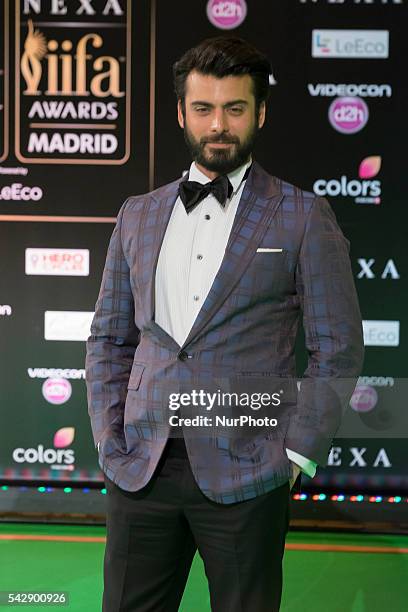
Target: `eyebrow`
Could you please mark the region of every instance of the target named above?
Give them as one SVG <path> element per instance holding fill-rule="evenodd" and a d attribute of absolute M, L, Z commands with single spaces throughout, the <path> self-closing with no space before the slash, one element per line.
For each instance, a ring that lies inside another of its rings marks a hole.
<path fill-rule="evenodd" d="M 230 101 L 223 105 L 223 108 L 228 108 L 237 105 L 243 105 L 247 106 L 248 105 L 248 101 L 243 99 L 238 99 L 236 100 Z M 214 105 L 208 102 L 204 101 L 198 101 L 200 100 L 191 102 L 192 107 L 193 106 L 198 106 L 198 105 L 207 107 L 214 108 Z"/>

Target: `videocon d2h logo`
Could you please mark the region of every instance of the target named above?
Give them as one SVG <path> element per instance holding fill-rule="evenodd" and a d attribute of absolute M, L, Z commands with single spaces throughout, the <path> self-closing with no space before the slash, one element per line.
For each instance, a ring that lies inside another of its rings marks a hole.
<path fill-rule="evenodd" d="M 337 131 L 344 134 L 353 134 L 362 130 L 368 122 L 369 114 L 369 110 L 367 104 L 362 98 L 355 96 L 353 97 L 350 96 L 346 97 L 338 97 L 332 102 L 329 108 L 328 115 L 329 121 L 333 128 Z"/>
<path fill-rule="evenodd" d="M 9 120 L 8 116 L 9 102 L 9 49 L 9 4 L 8 0 L 0 0 L 0 14 L 2 21 L 3 39 L 0 43 L 0 162 L 7 158 L 8 154 L 9 138 Z"/>
<path fill-rule="evenodd" d="M 247 6 L 245 0 L 208 0 L 207 5 L 207 16 L 210 22 L 217 28 L 225 30 L 230 30 L 236 28 L 243 23 L 247 14 Z"/>
<path fill-rule="evenodd" d="M 57 3 L 43 0 L 16 1 L 16 109 L 15 138 L 16 156 L 21 162 L 73 164 L 98 164 L 111 165 L 126 163 L 130 153 L 130 22 L 131 0 L 62 0 Z"/>

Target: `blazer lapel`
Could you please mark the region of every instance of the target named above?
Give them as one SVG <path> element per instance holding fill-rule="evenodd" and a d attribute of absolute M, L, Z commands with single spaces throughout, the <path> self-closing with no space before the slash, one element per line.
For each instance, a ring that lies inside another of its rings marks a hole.
<path fill-rule="evenodd" d="M 178 186 L 181 178 L 160 189 L 153 194 L 142 215 L 138 229 L 138 253 L 141 255 L 137 258 L 139 262 L 136 275 L 136 280 L 142 305 L 142 310 L 145 315 L 145 329 L 150 330 L 171 348 L 179 347 L 178 343 L 154 321 L 155 311 L 155 278 L 160 249 L 178 194 Z"/>
<path fill-rule="evenodd" d="M 196 339 L 219 309 L 245 271 L 255 254 L 257 246 L 260 244 L 283 197 L 278 181 L 265 172 L 257 162 L 253 162 L 252 167 L 245 185 L 238 207 L 222 263 L 216 275 L 212 286 L 183 346 Z"/>

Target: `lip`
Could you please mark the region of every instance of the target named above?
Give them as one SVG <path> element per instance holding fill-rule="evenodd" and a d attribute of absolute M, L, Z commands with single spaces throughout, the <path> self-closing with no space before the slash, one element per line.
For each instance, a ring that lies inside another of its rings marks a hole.
<path fill-rule="evenodd" d="M 205 143 L 209 146 L 219 148 L 217 147 L 223 148 L 232 146 L 233 143 L 215 143 L 207 142 L 209 143 Z"/>

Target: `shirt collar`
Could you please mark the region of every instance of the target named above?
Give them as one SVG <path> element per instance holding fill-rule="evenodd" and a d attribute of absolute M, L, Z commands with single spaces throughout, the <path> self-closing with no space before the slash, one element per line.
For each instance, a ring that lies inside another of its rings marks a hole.
<path fill-rule="evenodd" d="M 250 158 L 248 162 L 240 166 L 233 171 L 227 175 L 231 183 L 233 188 L 233 192 L 236 192 L 241 183 L 245 173 L 247 169 L 252 163 L 252 158 Z M 202 184 L 208 183 L 212 179 L 210 179 L 202 172 L 198 168 L 193 160 L 190 167 L 188 180 L 196 181 Z"/>

